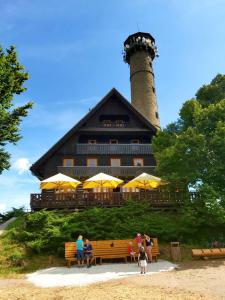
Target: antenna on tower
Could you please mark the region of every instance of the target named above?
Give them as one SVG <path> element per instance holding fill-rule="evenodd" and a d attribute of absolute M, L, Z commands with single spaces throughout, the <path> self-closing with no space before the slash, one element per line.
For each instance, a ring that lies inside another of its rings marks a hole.
<path fill-rule="evenodd" d="M 138 22 L 136 23 L 138 31 L 139 33 L 140 31 L 140 30 Z"/>

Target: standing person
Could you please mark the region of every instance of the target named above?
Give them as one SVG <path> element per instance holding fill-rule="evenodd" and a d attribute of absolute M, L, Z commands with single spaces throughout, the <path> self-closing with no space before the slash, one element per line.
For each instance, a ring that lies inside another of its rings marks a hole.
<path fill-rule="evenodd" d="M 89 240 L 87 239 L 85 240 L 84 249 L 84 253 L 86 260 L 87 264 L 87 268 L 90 268 L 93 260 L 93 256 L 92 251 L 93 249 L 91 244 Z"/>
<path fill-rule="evenodd" d="M 146 243 L 146 251 L 148 256 L 148 260 L 149 260 L 151 264 L 152 260 L 152 253 L 153 241 L 148 235 L 144 234 L 145 239 Z"/>
<path fill-rule="evenodd" d="M 140 266 L 141 270 L 141 274 L 145 274 L 146 273 L 147 261 L 148 257 L 146 252 L 145 251 L 144 247 L 141 247 L 140 250 L 138 257 L 138 265 Z"/>
<path fill-rule="evenodd" d="M 136 237 L 135 238 L 138 248 L 141 248 L 142 246 L 142 237 L 140 233 L 137 233 Z"/>
<path fill-rule="evenodd" d="M 77 254 L 77 258 L 78 266 L 80 266 L 80 264 L 83 265 L 83 257 L 84 259 L 83 254 L 83 236 L 81 235 L 79 235 L 76 242 Z"/>

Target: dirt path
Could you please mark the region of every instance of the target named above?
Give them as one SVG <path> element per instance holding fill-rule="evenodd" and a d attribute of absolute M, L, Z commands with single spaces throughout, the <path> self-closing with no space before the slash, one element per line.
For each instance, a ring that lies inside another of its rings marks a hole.
<path fill-rule="evenodd" d="M 5 228 L 12 222 L 17 218 L 14 217 L 10 219 L 4 223 L 0 225 L 0 237 L 4 232 Z"/>
<path fill-rule="evenodd" d="M 225 260 L 202 261 L 197 261 L 181 264 L 181 269 L 168 272 L 160 273 L 152 275 L 128 277 L 123 279 L 82 287 L 40 289 L 35 287 L 23 280 L 19 279 L 4 279 L 0 280 L 0 299 L 16 299 L 47 300 L 51 299 L 58 300 L 64 299 L 93 300 L 120 300 L 155 299 L 170 300 L 178 299 L 182 300 L 203 299 L 210 300 L 208 299 L 220 300 L 225 299 Z"/>

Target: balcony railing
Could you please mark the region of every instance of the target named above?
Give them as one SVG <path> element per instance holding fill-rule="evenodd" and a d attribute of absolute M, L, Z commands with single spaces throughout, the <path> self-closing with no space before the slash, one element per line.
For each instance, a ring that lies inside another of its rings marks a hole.
<path fill-rule="evenodd" d="M 199 199 L 199 195 L 197 193 L 173 192 L 164 192 L 157 190 L 153 191 L 147 191 L 146 193 L 138 192 L 131 193 L 119 192 L 107 192 L 101 193 L 85 192 L 63 193 L 53 193 L 31 194 L 30 203 L 32 210 L 37 210 L 45 208 L 50 209 L 83 209 L 97 206 L 106 207 L 119 207 L 125 204 L 126 201 L 130 199 L 138 201 L 146 201 L 150 203 L 153 208 L 168 208 L 176 206 L 178 207 L 183 205 L 185 201 L 196 201 Z"/>
<path fill-rule="evenodd" d="M 150 144 L 76 144 L 75 146 L 75 150 L 76 154 L 132 154 L 136 154 L 140 155 L 147 154 L 145 155 L 152 154 L 152 149 Z"/>
<path fill-rule="evenodd" d="M 88 177 L 93 176 L 101 172 L 105 173 L 109 175 L 121 177 L 134 177 L 139 175 L 144 172 L 147 173 L 154 174 L 155 168 L 155 166 L 122 166 L 118 167 L 104 166 L 91 167 L 85 166 L 78 166 L 70 167 L 62 166 L 58 166 L 57 168 L 59 173 L 62 173 L 68 176 L 73 177 Z"/>

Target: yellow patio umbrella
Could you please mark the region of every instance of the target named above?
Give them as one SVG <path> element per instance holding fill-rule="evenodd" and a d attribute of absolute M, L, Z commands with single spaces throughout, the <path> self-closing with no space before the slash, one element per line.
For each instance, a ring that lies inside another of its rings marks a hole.
<path fill-rule="evenodd" d="M 124 181 L 122 180 L 117 178 L 106 174 L 104 173 L 100 173 L 88 179 L 83 183 L 83 187 L 84 189 L 99 188 L 115 188 Z"/>
<path fill-rule="evenodd" d="M 124 185 L 123 187 L 126 188 L 134 188 L 149 189 L 156 188 L 162 185 L 167 184 L 167 182 L 162 180 L 161 178 L 145 173 L 142 173 L 142 174 L 138 176 Z"/>
<path fill-rule="evenodd" d="M 40 185 L 41 189 L 67 189 L 71 188 L 75 189 L 81 182 L 77 180 L 63 174 L 59 173 L 57 174 L 42 181 L 41 181 Z"/>

